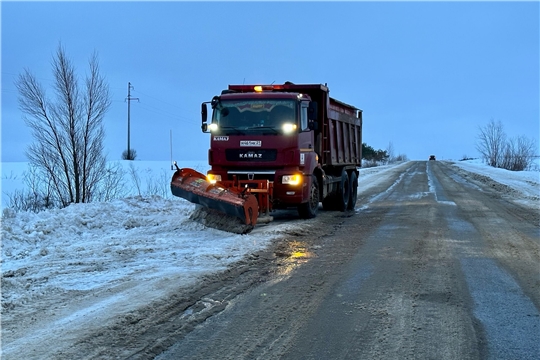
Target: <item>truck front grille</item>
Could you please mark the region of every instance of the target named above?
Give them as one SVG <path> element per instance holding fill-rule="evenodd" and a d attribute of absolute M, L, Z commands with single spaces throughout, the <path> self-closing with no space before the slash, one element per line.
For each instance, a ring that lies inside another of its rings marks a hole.
<path fill-rule="evenodd" d="M 268 180 L 273 183 L 275 177 L 275 173 L 271 172 L 249 173 L 241 171 L 229 171 L 228 174 L 228 180 L 232 180 L 235 175 L 237 179 L 242 181 L 251 180 Z"/>
<path fill-rule="evenodd" d="M 252 149 L 248 150 L 244 149 L 225 149 L 226 161 L 262 161 L 275 161 L 277 157 L 277 149 Z"/>

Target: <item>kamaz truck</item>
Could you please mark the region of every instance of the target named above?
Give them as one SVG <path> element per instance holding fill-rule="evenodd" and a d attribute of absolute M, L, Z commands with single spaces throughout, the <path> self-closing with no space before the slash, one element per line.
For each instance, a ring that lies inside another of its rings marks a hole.
<path fill-rule="evenodd" d="M 362 110 L 332 98 L 326 84 L 295 84 L 288 82 L 281 85 L 230 85 L 210 101 L 202 103 L 202 131 L 210 134 L 210 147 L 208 153 L 208 161 L 211 168 L 205 176 L 191 169 L 177 169 L 172 179 L 171 188 L 173 194 L 193 202 L 238 218 L 251 228 L 258 221 L 271 219 L 273 210 L 296 208 L 301 218 L 312 218 L 316 216 L 321 202 L 324 210 L 346 211 L 354 208 L 357 198 L 358 174 L 362 156 Z"/>

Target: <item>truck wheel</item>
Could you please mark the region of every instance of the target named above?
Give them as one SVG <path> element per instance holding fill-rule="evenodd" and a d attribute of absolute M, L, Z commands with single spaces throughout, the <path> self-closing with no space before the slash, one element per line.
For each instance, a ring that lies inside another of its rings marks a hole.
<path fill-rule="evenodd" d="M 357 199 L 358 178 L 356 172 L 352 171 L 350 175 L 350 197 L 347 209 L 350 210 L 354 210 Z"/>
<path fill-rule="evenodd" d="M 338 191 L 338 210 L 340 211 L 344 211 L 348 209 L 350 197 L 350 188 L 349 177 L 345 169 L 343 169 L 341 177 L 340 189 Z"/>
<path fill-rule="evenodd" d="M 300 204 L 298 207 L 298 212 L 301 218 L 308 219 L 316 217 L 318 211 L 319 203 L 319 188 L 318 184 L 317 179 L 314 175 L 311 175 L 310 197 L 308 202 Z"/>

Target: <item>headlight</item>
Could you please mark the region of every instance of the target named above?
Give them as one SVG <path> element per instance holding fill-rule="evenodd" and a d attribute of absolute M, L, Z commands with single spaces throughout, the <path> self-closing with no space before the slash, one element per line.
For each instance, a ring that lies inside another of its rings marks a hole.
<path fill-rule="evenodd" d="M 282 184 L 294 185 L 298 185 L 302 183 L 302 175 L 300 174 L 296 174 L 294 175 L 284 175 L 282 179 Z"/>
<path fill-rule="evenodd" d="M 221 175 L 209 174 L 207 174 L 207 179 L 210 183 L 214 184 L 218 181 L 221 181 Z"/>
<path fill-rule="evenodd" d="M 218 125 L 216 123 L 212 123 L 208 125 L 208 130 L 212 131 L 216 131 L 218 129 Z"/>
<path fill-rule="evenodd" d="M 284 123 L 282 126 L 282 128 L 283 132 L 287 134 L 290 133 L 294 132 L 296 130 L 297 126 L 296 124 L 288 123 Z"/>

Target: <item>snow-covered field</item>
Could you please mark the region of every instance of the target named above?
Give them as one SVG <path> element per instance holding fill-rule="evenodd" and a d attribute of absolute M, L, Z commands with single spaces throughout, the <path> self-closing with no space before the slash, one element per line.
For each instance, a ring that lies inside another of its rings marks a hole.
<path fill-rule="evenodd" d="M 59 331 L 85 326 L 86 320 L 103 321 L 113 312 L 127 312 L 174 287 L 189 286 L 201 276 L 225 269 L 228 265 L 266 246 L 274 239 L 293 229 L 301 227 L 302 222 L 296 222 L 258 227 L 246 235 L 237 235 L 209 228 L 189 220 L 189 216 L 196 206 L 176 197 L 138 196 L 145 184 L 132 187 L 132 196 L 106 203 L 75 204 L 63 209 L 57 209 L 36 213 L 26 212 L 16 213 L 7 209 L 3 210 L 1 235 L 2 239 L 2 354 L 12 358 L 27 344 L 37 340 L 45 346 L 45 339 L 53 340 L 49 326 Z M 537 209 L 540 201 L 540 171 L 514 172 L 491 168 L 475 161 L 453 163 L 462 169 L 491 178 L 516 190 L 516 199 L 523 204 Z M 389 176 L 397 164 L 361 169 L 359 195 Z M 25 315 L 41 312 L 54 317 L 56 322 L 34 327 L 22 337 L 12 332 L 11 325 L 24 320 Z M 109 291 L 115 289 L 117 295 L 74 311 L 69 305 L 70 294 Z M 20 188 L 24 166 L 9 164 L 2 166 L 2 193 Z M 141 163 L 138 166 L 145 181 L 156 175 L 161 178 L 165 170 L 167 182 L 172 174 L 169 162 Z M 192 167 L 202 172 L 206 171 L 205 161 L 179 165 L 183 167 Z"/>
<path fill-rule="evenodd" d="M 149 193 L 154 194 L 159 193 L 162 197 L 171 198 L 169 182 L 173 172 L 170 161 L 113 161 L 108 165 L 114 166 L 119 165 L 123 170 L 123 178 L 121 182 L 121 187 L 126 196 L 133 195 L 145 195 Z M 22 191 L 26 189 L 24 178 L 26 174 L 30 172 L 28 163 L 24 162 L 3 162 L 0 166 L 1 179 L 0 188 L 1 208 L 3 209 L 9 206 L 11 198 L 16 191 Z M 206 160 L 198 161 L 179 161 L 177 166 L 192 168 L 205 174 L 209 167 Z"/>

